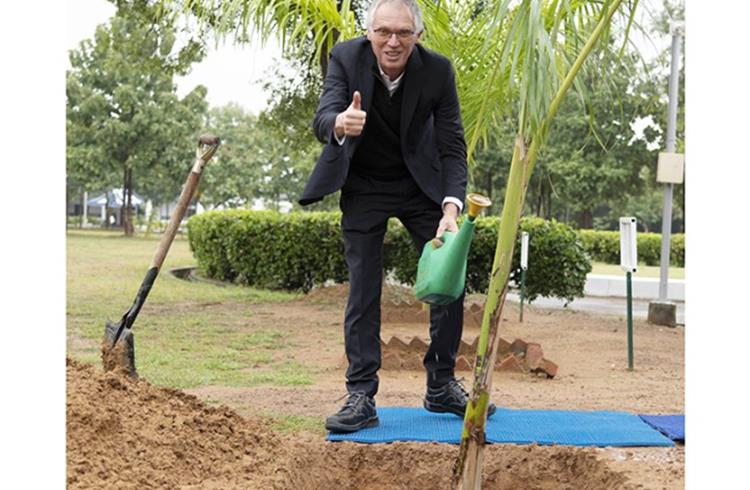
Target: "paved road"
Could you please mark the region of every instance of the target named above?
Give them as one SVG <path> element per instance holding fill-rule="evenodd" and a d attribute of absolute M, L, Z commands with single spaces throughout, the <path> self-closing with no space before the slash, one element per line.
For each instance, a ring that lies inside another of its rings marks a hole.
<path fill-rule="evenodd" d="M 627 306 L 625 298 L 612 297 L 603 297 L 588 296 L 576 299 L 565 307 L 565 301 L 560 299 L 539 297 L 531 305 L 536 307 L 562 309 L 567 308 L 573 310 L 590 312 L 620 316 L 625 318 L 627 314 Z M 649 300 L 633 299 L 633 314 L 634 318 L 646 319 L 648 315 L 648 310 Z M 684 302 L 676 302 L 677 308 L 677 312 L 676 316 L 678 325 L 684 326 L 685 323 Z M 518 303 L 520 300 L 517 293 L 514 291 L 508 293 L 508 300 Z"/>

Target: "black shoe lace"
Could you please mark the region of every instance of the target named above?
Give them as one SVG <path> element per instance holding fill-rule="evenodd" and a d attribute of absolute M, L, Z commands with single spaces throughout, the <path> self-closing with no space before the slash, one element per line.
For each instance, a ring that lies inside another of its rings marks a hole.
<path fill-rule="evenodd" d="M 453 378 L 449 383 L 455 393 L 456 387 L 460 393 L 466 398 L 468 398 L 470 394 L 466 389 L 462 383 L 466 381 L 464 377 L 457 379 Z"/>
<path fill-rule="evenodd" d="M 353 408 L 361 405 L 368 399 L 367 395 L 363 392 L 356 392 L 352 393 L 348 393 L 339 398 L 334 401 L 337 402 L 347 397 L 347 399 L 342 408 L 341 407 L 341 411 L 345 410 L 348 408 Z"/>
<path fill-rule="evenodd" d="M 353 407 L 361 404 L 367 398 L 365 394 L 360 392 L 356 392 L 351 394 L 345 403 L 344 407 Z"/>

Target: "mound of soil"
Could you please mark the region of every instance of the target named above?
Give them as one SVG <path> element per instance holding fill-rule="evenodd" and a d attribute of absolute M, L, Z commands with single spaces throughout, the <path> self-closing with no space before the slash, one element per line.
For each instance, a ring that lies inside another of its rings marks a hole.
<path fill-rule="evenodd" d="M 269 429 L 269 420 L 260 417 L 244 418 L 224 406 L 216 408 L 206 406 L 195 397 L 176 390 L 152 386 L 145 379 L 135 380 L 114 372 L 104 373 L 93 366 L 67 360 L 67 473 L 69 488 L 116 488 L 251 489 L 255 488 L 296 489 L 354 488 L 371 489 L 425 489 L 448 488 L 452 464 L 458 451 L 457 445 L 406 443 L 371 445 L 325 442 L 320 435 L 305 433 L 282 437 Z M 485 452 L 483 488 L 544 490 L 631 489 L 625 476 L 608 468 L 607 464 L 597 458 L 595 450 L 564 447 L 489 445 Z"/>
<path fill-rule="evenodd" d="M 245 420 L 226 407 L 214 408 L 206 406 L 195 397 L 176 390 L 152 386 L 146 380 L 134 380 L 117 372 L 102 373 L 91 366 L 67 359 L 67 476 L 69 488 L 181 488 L 213 482 L 217 488 L 262 487 L 266 481 L 264 468 L 269 468 L 279 451 L 280 440 L 271 433 L 264 422 Z"/>

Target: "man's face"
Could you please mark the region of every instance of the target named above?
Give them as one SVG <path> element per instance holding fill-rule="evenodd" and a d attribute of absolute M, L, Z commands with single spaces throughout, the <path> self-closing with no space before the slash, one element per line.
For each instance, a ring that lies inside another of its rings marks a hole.
<path fill-rule="evenodd" d="M 382 3 L 374 12 L 372 27 L 368 32 L 367 36 L 371 43 L 373 51 L 381 68 L 392 79 L 398 77 L 403 71 L 414 46 L 422 34 L 415 32 L 414 20 L 411 12 L 405 5 L 398 1 Z"/>

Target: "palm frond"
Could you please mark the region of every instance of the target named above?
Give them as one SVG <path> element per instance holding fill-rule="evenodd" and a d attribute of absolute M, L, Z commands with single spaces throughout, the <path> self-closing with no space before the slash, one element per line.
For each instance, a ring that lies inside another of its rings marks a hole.
<path fill-rule="evenodd" d="M 450 58 L 454 65 L 470 162 L 478 148 L 487 142 L 488 135 L 503 117 L 516 114 L 519 134 L 528 142 L 535 134 L 543 135 L 544 121 L 553 97 L 599 19 L 606 13 L 611 0 L 420 0 L 426 28 L 423 40 L 426 46 Z M 237 39 L 247 39 L 252 32 L 265 41 L 272 37 L 278 39 L 287 54 L 300 56 L 314 46 L 313 61 L 330 51 L 335 42 L 352 38 L 360 34 L 350 0 L 189 0 L 180 3 L 183 11 L 191 13 L 200 22 L 208 24 L 219 35 L 234 34 Z M 631 0 L 630 16 L 626 16 L 626 34 L 634 25 L 632 13 L 639 0 Z M 586 87 L 576 79 L 573 88 L 581 97 L 586 98 Z M 172 5 L 176 0 L 161 0 Z"/>
<path fill-rule="evenodd" d="M 191 13 L 200 23 L 209 24 L 217 36 L 222 37 L 233 33 L 235 40 L 248 39 L 251 34 L 257 34 L 264 43 L 270 38 L 278 39 L 283 51 L 292 56 L 298 56 L 310 45 L 315 47 L 312 59 L 319 59 L 323 52 L 329 52 L 335 42 L 352 38 L 359 34 L 354 13 L 351 7 L 351 0 L 342 0 L 337 8 L 336 0 L 189 0 L 182 3 L 182 11 Z M 167 3 L 174 3 L 174 0 L 162 0 Z"/>
<path fill-rule="evenodd" d="M 486 142 L 488 134 L 502 117 L 514 113 L 518 118 L 518 133 L 528 142 L 533 134 L 539 134 L 551 103 L 572 63 L 590 35 L 597 22 L 606 12 L 611 0 L 500 0 L 493 2 L 468 2 L 459 0 L 421 1 L 427 30 L 424 41 L 427 46 L 448 56 L 452 61 L 457 73 L 457 85 L 467 139 L 468 154 L 471 160 L 478 147 Z M 582 97 L 586 96 L 585 87 L 576 79 L 574 87 Z M 628 28 L 634 25 L 628 20 Z"/>

